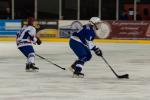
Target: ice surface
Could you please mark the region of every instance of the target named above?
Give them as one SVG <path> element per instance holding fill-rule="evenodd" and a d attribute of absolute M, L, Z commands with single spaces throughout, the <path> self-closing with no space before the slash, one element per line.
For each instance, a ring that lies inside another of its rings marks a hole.
<path fill-rule="evenodd" d="M 40 72 L 25 72 L 25 66 L 26 60 L 24 56 L 20 52 L 17 48 L 15 42 L 0 42 L 0 100 L 148 100 L 150 97 L 150 45 L 136 44 L 114 44 L 108 43 L 110 44 L 97 43 L 96 45 L 102 49 L 104 56 L 117 73 L 119 75 L 128 73 L 130 75 L 130 79 L 122 79 L 120 80 L 116 78 L 109 68 L 101 58 L 96 56 L 93 52 L 93 57 L 90 61 L 85 64 L 83 71 L 85 74 L 85 78 L 72 78 L 72 73 L 67 70 L 65 71 L 37 57 L 36 58 L 36 65 L 40 68 Z M 73 63 L 76 58 L 72 51 L 70 49 L 68 43 L 44 43 L 40 46 L 34 46 L 36 53 L 46 58 L 63 67 L 67 68 Z"/>

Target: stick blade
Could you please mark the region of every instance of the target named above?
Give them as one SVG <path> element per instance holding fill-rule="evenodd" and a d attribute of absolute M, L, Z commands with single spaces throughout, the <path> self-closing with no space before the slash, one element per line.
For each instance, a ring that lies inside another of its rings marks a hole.
<path fill-rule="evenodd" d="M 66 68 L 61 68 L 64 70 L 66 70 Z"/>
<path fill-rule="evenodd" d="M 124 79 L 122 78 L 126 79 L 129 79 L 129 74 L 125 74 L 117 77 L 120 79 Z"/>

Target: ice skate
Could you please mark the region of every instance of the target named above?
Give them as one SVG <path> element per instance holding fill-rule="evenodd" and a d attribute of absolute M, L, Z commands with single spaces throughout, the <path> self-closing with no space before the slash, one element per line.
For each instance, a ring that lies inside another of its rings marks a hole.
<path fill-rule="evenodd" d="M 73 78 L 84 78 L 84 74 L 80 72 L 74 72 L 73 74 Z"/>
<path fill-rule="evenodd" d="M 68 68 L 71 72 L 74 72 L 75 71 L 76 61 Z"/>
<path fill-rule="evenodd" d="M 40 69 L 39 68 L 35 66 L 36 65 L 32 63 L 30 64 L 26 64 L 26 72 L 36 72 Z"/>
<path fill-rule="evenodd" d="M 85 74 L 81 73 L 82 69 L 81 67 L 75 67 L 75 71 L 73 73 L 73 78 L 83 78 L 85 76 L 83 75 Z"/>

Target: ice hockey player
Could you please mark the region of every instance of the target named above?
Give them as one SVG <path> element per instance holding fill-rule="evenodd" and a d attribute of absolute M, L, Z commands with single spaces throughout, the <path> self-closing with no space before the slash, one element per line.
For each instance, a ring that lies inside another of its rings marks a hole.
<path fill-rule="evenodd" d="M 102 56 L 102 52 L 99 48 L 94 45 L 92 41 L 93 41 L 96 36 L 97 36 L 95 31 L 98 30 L 98 24 L 102 22 L 101 21 L 99 17 L 92 17 L 89 21 L 89 23 L 85 25 L 83 25 L 83 27 L 78 32 L 74 32 L 72 36 L 71 35 L 69 43 L 70 47 L 78 58 L 78 60 L 77 60 L 73 63 L 69 69 L 73 72 L 73 77 L 77 77 L 82 78 L 84 77 L 84 73 L 81 72 L 85 62 L 89 61 L 91 59 L 92 55 L 91 56 L 91 51 L 94 51 L 97 56 Z"/>
<path fill-rule="evenodd" d="M 24 55 L 27 59 L 26 68 L 24 69 L 28 72 L 33 71 L 38 71 L 39 69 L 39 68 L 35 66 L 35 52 L 33 47 L 32 44 L 36 44 L 40 45 L 42 43 L 38 36 L 36 34 L 36 30 L 34 26 L 35 22 L 34 18 L 31 17 L 27 19 L 27 25 L 24 25 L 21 29 L 16 35 L 17 35 L 16 37 L 16 41 L 18 48 Z"/>

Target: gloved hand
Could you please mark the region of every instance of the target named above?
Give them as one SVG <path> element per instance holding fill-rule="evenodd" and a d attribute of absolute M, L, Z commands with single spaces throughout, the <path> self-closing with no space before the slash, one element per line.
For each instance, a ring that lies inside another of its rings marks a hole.
<path fill-rule="evenodd" d="M 102 52 L 99 48 L 95 48 L 94 51 L 97 56 L 103 56 Z"/>
<path fill-rule="evenodd" d="M 39 45 L 43 42 L 37 37 L 37 39 L 36 43 Z"/>

